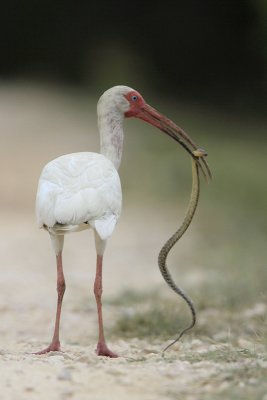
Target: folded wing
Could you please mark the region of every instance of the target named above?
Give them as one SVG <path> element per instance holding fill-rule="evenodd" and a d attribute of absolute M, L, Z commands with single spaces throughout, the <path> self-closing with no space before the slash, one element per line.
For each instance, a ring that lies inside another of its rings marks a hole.
<path fill-rule="evenodd" d="M 83 153 L 76 153 L 62 156 L 52 161 L 45 166 L 40 177 L 37 194 L 36 205 L 36 214 L 39 227 L 45 226 L 51 228 L 57 225 L 62 225 L 62 229 L 72 229 L 71 226 L 78 226 L 85 223 L 96 229 L 99 235 L 103 240 L 108 238 L 112 233 L 120 215 L 122 198 L 120 180 L 117 171 L 110 160 L 100 154 L 87 152 Z"/>

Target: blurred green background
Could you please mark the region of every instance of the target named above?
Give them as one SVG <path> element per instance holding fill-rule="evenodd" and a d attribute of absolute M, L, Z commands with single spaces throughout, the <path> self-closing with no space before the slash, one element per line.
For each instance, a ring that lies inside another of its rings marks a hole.
<path fill-rule="evenodd" d="M 41 167 L 50 159 L 66 152 L 98 150 L 95 109 L 97 99 L 104 90 L 116 84 L 129 85 L 140 91 L 148 102 L 182 126 L 198 144 L 208 151 L 208 160 L 215 179 L 208 185 L 202 182 L 200 205 L 187 237 L 195 237 L 191 242 L 184 239 L 174 252 L 170 262 L 179 266 L 173 274 L 183 282 L 190 271 L 200 275 L 185 284 L 201 309 L 213 305 L 218 308 L 241 309 L 250 305 L 266 302 L 266 244 L 267 236 L 266 203 L 267 198 L 266 171 L 267 142 L 266 138 L 267 4 L 266 0 L 244 0 L 226 1 L 198 0 L 154 2 L 96 1 L 53 1 L 13 0 L 1 5 L 0 22 L 1 52 L 0 57 L 1 113 L 2 211 L 6 216 L 34 208 L 34 196 Z M 183 217 L 191 186 L 190 161 L 180 148 L 152 128 L 137 121 L 128 120 L 123 161 L 120 171 L 123 185 L 125 206 L 135 210 L 134 223 L 127 229 L 146 232 L 141 241 L 146 244 L 150 234 L 147 213 L 151 218 L 151 231 L 160 238 L 148 251 L 156 257 L 162 241 L 160 223 L 165 217 L 171 234 Z M 184 242 L 186 250 L 181 255 Z"/>
<path fill-rule="evenodd" d="M 263 107 L 262 100 L 266 100 L 267 26 L 267 6 L 265 0 L 207 0 L 169 1 L 153 3 L 137 0 L 133 4 L 122 1 L 56 1 L 12 0 L 1 5 L 0 23 L 1 51 L 0 75 L 2 79 L 15 77 L 38 78 L 74 84 L 98 93 L 112 85 L 125 82 L 140 89 L 146 88 L 175 99 L 205 102 L 216 107 L 223 105 L 243 110 L 245 106 L 255 111 Z"/>

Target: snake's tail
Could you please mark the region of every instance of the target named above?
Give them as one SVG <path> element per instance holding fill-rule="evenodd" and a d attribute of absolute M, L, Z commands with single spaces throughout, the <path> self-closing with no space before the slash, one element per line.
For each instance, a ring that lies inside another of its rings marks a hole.
<path fill-rule="evenodd" d="M 163 268 L 160 267 L 160 272 L 161 270 L 162 275 L 166 282 L 175 292 L 176 293 L 183 298 L 189 307 L 191 312 L 192 318 L 191 324 L 182 331 L 175 340 L 170 343 L 169 345 L 164 348 L 163 352 L 164 352 L 170 347 L 180 340 L 183 335 L 188 331 L 194 327 L 196 323 L 196 311 L 194 305 L 192 301 L 181 288 L 176 285 L 171 276 L 166 266 L 165 262 L 164 260 L 165 267 Z M 163 266 L 162 262 L 159 261 L 159 265 Z M 166 259 L 165 254 L 163 257 Z M 160 259 L 161 254 L 160 256 L 159 254 L 159 259 Z"/>
<path fill-rule="evenodd" d="M 184 329 L 175 340 L 168 345 L 163 351 L 164 352 L 170 347 L 178 341 L 188 331 L 193 328 L 196 323 L 196 311 L 192 301 L 184 292 L 181 288 L 177 286 L 172 277 L 166 265 L 166 260 L 169 253 L 172 248 L 185 232 L 189 226 L 195 213 L 198 202 L 200 189 L 199 180 L 199 166 L 195 159 L 192 159 L 192 174 L 193 178 L 191 195 L 189 205 L 184 220 L 179 228 L 164 245 L 161 250 L 158 257 L 158 265 L 161 273 L 164 279 L 170 288 L 177 294 L 184 299 L 188 306 L 191 312 L 192 320 L 189 326 Z"/>

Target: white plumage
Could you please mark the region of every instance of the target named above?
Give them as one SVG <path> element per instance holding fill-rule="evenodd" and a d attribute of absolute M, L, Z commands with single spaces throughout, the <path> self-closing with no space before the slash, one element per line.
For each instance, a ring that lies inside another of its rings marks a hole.
<path fill-rule="evenodd" d="M 106 345 L 104 334 L 101 299 L 102 291 L 102 264 L 106 241 L 113 231 L 120 215 L 122 198 L 120 180 L 117 171 L 121 162 L 123 143 L 123 121 L 125 117 L 134 117 L 139 118 L 158 128 L 178 142 L 193 156 L 189 145 L 195 146 L 189 137 L 171 121 L 148 105 L 138 92 L 126 86 L 115 86 L 104 93 L 99 99 L 97 109 L 100 138 L 100 154 L 87 152 L 76 153 L 62 156 L 48 163 L 44 168 L 41 174 L 38 187 L 36 203 L 36 214 L 39 227 L 45 228 L 49 233 L 56 256 L 57 268 L 57 285 L 58 297 L 56 318 L 53 338 L 49 346 L 36 354 L 60 350 L 59 329 L 62 302 L 65 289 L 65 281 L 63 272 L 62 255 L 65 234 L 89 228 L 94 229 L 97 256 L 96 271 L 94 286 L 98 316 L 99 335 L 96 353 L 103 356 L 118 357 Z"/>
<path fill-rule="evenodd" d="M 52 351 L 60 351 L 59 328 L 62 302 L 65 290 L 65 282 L 62 261 L 62 254 L 65 234 L 89 228 L 94 229 L 97 258 L 96 274 L 94 286 L 98 314 L 99 332 L 99 337 L 96 354 L 111 357 L 118 357 L 106 345 L 104 335 L 101 300 L 102 290 L 102 261 L 107 240 L 113 232 L 120 215 L 122 198 L 120 179 L 117 170 L 121 162 L 123 139 L 123 121 L 126 113 L 130 107 L 130 103 L 126 96 L 134 92 L 131 88 L 124 86 L 116 86 L 106 91 L 99 100 L 97 109 L 100 138 L 100 153 L 83 152 L 64 155 L 50 162 L 44 167 L 39 180 L 36 201 L 36 214 L 38 226 L 46 229 L 49 233 L 56 256 L 57 266 L 57 283 L 58 297 L 56 318 L 53 338 L 49 346 L 36 354 L 42 354 Z"/>
<path fill-rule="evenodd" d="M 41 174 L 37 191 L 36 206 L 36 210 L 37 220 L 39 227 L 45 227 L 51 234 L 63 234 L 69 231 L 77 231 L 91 227 L 95 229 L 102 240 L 105 240 L 112 234 L 121 212 L 121 204 L 122 198 L 120 181 L 118 173 L 111 161 L 101 154 L 88 152 L 82 152 L 62 156 L 48 163 L 44 168 Z"/>

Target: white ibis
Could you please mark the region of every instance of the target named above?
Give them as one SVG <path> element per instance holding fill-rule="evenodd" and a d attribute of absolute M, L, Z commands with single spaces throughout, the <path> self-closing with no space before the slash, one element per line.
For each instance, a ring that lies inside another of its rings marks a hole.
<path fill-rule="evenodd" d="M 118 173 L 121 160 L 123 145 L 123 122 L 125 117 L 135 117 L 143 120 L 155 126 L 181 144 L 191 156 L 195 158 L 193 149 L 198 149 L 187 134 L 170 120 L 148 105 L 140 94 L 135 90 L 126 86 L 115 86 L 105 92 L 100 98 L 97 105 L 98 123 L 100 138 L 100 153 L 84 152 L 70 154 L 59 157 L 50 162 L 44 167 L 39 180 L 36 202 L 36 213 L 39 227 L 46 229 L 49 233 L 56 256 L 57 270 L 57 289 L 58 295 L 56 317 L 53 337 L 49 346 L 35 354 L 42 354 L 52 351 L 60 351 L 59 329 L 62 303 L 65 290 L 65 281 L 63 272 L 62 255 L 65 234 L 91 228 L 94 232 L 97 257 L 94 287 L 98 315 L 99 335 L 96 351 L 97 355 L 111 357 L 118 356 L 107 347 L 104 335 L 101 300 L 102 292 L 102 268 L 103 256 L 107 240 L 111 235 L 120 216 L 122 199 L 120 179 Z M 203 165 L 199 164 L 204 173 L 205 161 Z"/>

